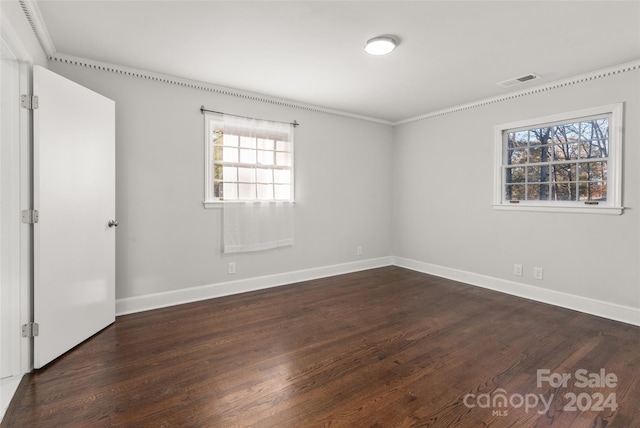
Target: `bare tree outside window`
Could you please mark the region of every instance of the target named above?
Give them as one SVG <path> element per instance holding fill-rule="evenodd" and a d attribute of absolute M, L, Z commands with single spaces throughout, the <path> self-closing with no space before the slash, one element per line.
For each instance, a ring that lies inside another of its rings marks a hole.
<path fill-rule="evenodd" d="M 515 131 L 506 131 L 505 198 L 510 201 L 607 201 L 607 179 L 609 144 L 609 119 L 604 116 L 592 119 Z"/>

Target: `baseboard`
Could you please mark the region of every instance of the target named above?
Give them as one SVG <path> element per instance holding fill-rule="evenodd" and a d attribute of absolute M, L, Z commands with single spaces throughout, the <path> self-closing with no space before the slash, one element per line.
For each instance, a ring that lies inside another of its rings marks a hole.
<path fill-rule="evenodd" d="M 392 264 L 401 267 L 469 284 L 516 296 L 565 308 L 633 325 L 640 326 L 640 309 L 602 301 L 557 291 L 542 288 L 516 282 L 460 270 L 398 257 L 392 257 Z"/>
<path fill-rule="evenodd" d="M 0 422 L 2 422 L 9 405 L 16 391 L 20 384 L 23 375 L 18 376 L 13 376 L 6 378 L 0 380 Z"/>
<path fill-rule="evenodd" d="M 128 298 L 118 299 L 116 303 L 116 315 L 123 315 L 235 294 L 253 291 L 295 283 L 386 266 L 393 265 L 485 288 L 504 293 L 634 325 L 640 326 L 640 309 L 570 294 L 470 272 L 399 257 L 384 257 L 360 261 L 244 279 Z"/>
<path fill-rule="evenodd" d="M 150 310 L 219 297 L 274 287 L 305 281 L 392 265 L 392 257 L 382 257 L 354 262 L 320 267 L 270 275 L 200 286 L 165 292 L 120 299 L 116 299 L 116 315 L 122 315 Z"/>

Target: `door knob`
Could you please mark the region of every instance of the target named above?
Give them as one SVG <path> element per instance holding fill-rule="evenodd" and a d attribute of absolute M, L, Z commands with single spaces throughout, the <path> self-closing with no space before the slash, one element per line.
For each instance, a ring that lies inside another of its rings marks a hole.
<path fill-rule="evenodd" d="M 108 225 L 110 228 L 113 227 L 117 227 L 119 223 L 118 222 L 117 220 L 109 220 Z"/>

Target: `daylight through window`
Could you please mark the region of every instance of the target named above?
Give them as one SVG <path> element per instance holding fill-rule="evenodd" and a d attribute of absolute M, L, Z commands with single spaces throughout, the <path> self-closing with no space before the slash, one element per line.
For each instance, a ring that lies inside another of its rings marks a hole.
<path fill-rule="evenodd" d="M 619 119 L 616 114 L 617 106 L 570 114 L 541 121 L 530 121 L 530 123 L 508 124 L 497 127 L 497 136 L 500 140 L 500 161 L 499 166 L 500 194 L 496 199 L 498 205 L 522 205 L 542 207 L 620 207 L 619 182 L 619 132 L 614 128 Z"/>
<path fill-rule="evenodd" d="M 293 127 L 288 123 L 271 122 L 245 118 L 214 115 L 207 115 L 207 189 L 206 202 L 239 201 L 293 201 Z"/>

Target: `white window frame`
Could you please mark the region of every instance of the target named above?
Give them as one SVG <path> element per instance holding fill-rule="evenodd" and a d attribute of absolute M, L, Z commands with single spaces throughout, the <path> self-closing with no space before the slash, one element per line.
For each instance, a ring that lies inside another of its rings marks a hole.
<path fill-rule="evenodd" d="M 289 152 L 291 157 L 291 165 L 289 169 L 291 172 L 290 182 L 291 192 L 291 197 L 287 200 L 279 199 L 267 200 L 263 201 L 257 200 L 246 200 L 242 199 L 234 200 L 225 200 L 215 197 L 214 192 L 212 156 L 213 145 L 211 144 L 210 137 L 213 131 L 212 126 L 223 130 L 224 124 L 223 115 L 216 113 L 204 112 L 205 128 L 205 163 L 204 167 L 205 171 L 205 189 L 203 205 L 206 208 L 220 208 L 223 204 L 234 203 L 259 202 L 286 202 L 295 203 L 294 162 L 294 145 L 293 140 L 288 143 L 292 144 Z"/>
<path fill-rule="evenodd" d="M 605 214 L 618 215 L 622 214 L 624 208 L 622 204 L 622 155 L 623 133 L 623 103 L 607 105 L 559 114 L 507 123 L 495 126 L 494 142 L 494 203 L 493 208 L 497 210 L 578 213 Z M 609 115 L 609 148 L 607 182 L 607 200 L 594 204 L 583 201 L 526 201 L 522 200 L 515 203 L 506 199 L 505 190 L 506 172 L 507 134 L 514 131 L 548 126 L 558 124 L 576 122 L 586 118 L 600 115 Z"/>

